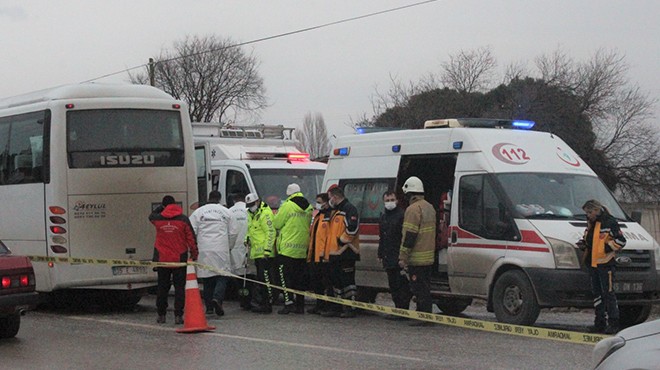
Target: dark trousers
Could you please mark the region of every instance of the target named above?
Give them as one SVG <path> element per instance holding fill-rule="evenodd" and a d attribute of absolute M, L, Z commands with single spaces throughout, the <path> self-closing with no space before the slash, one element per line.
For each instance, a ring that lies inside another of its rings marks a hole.
<path fill-rule="evenodd" d="M 187 268 L 185 266 L 181 267 L 173 268 L 158 267 L 157 270 L 158 277 L 157 298 L 156 304 L 157 306 L 158 315 L 165 315 L 168 305 L 168 296 L 170 288 L 173 282 L 175 291 L 174 302 L 174 310 L 175 316 L 182 316 L 185 302 L 185 288 Z"/>
<path fill-rule="evenodd" d="M 432 300 L 430 292 L 430 282 L 432 266 L 412 266 L 408 265 L 408 271 L 410 279 L 410 286 L 412 294 L 417 297 L 417 311 L 432 313 Z"/>
<path fill-rule="evenodd" d="M 331 259 L 329 269 L 330 267 L 330 279 L 336 295 L 345 299 L 355 299 L 357 289 L 355 281 L 355 260 L 335 260 Z"/>
<path fill-rule="evenodd" d="M 391 296 L 396 308 L 409 309 L 409 305 L 411 297 L 410 285 L 407 277 L 402 273 L 402 269 L 399 267 L 395 267 L 386 269 Z"/>
<path fill-rule="evenodd" d="M 323 262 L 315 263 L 308 263 L 309 277 L 309 289 L 315 293 L 321 295 L 334 296 L 332 285 L 330 278 L 330 264 L 327 262 Z M 326 301 L 316 300 L 317 307 L 322 307 L 326 306 Z"/>
<path fill-rule="evenodd" d="M 209 277 L 203 279 L 203 285 L 204 287 L 203 296 L 206 308 L 214 308 L 212 301 L 215 300 L 222 304 L 224 300 L 226 290 L 229 280 L 229 276 L 217 275 Z"/>
<path fill-rule="evenodd" d="M 606 321 L 606 312 L 607 314 L 607 319 L 619 321 L 619 310 L 616 296 L 614 291 L 613 284 L 615 277 L 615 265 L 599 265 L 597 268 L 589 267 L 592 284 L 592 290 L 594 298 L 595 318 L 596 325 L 604 325 Z"/>
<path fill-rule="evenodd" d="M 273 300 L 273 293 L 271 288 L 272 287 L 254 283 L 253 286 L 252 297 L 254 306 L 261 307 L 270 307 Z M 271 284 L 271 259 L 259 258 L 254 260 L 257 272 L 256 280 L 267 284 Z"/>
<path fill-rule="evenodd" d="M 281 255 L 277 255 L 277 265 L 281 286 L 284 288 L 288 288 L 303 291 L 305 290 L 305 285 L 304 278 L 306 259 L 294 258 Z M 295 304 L 300 307 L 304 306 L 304 295 L 295 295 L 287 291 L 283 291 L 285 305 Z"/>

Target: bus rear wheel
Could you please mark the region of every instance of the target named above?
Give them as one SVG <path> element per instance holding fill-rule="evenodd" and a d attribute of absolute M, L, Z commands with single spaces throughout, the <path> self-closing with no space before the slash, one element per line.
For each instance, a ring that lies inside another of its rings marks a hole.
<path fill-rule="evenodd" d="M 493 307 L 497 318 L 500 322 L 518 325 L 530 325 L 534 324 L 540 313 L 540 307 L 537 302 L 532 286 L 527 277 L 522 271 L 516 270 L 512 270 L 504 273 L 497 279 L 493 289 Z"/>
<path fill-rule="evenodd" d="M 16 336 L 19 331 L 21 318 L 19 313 L 15 313 L 4 317 L 0 317 L 0 338 L 4 339 L 8 338 L 12 338 Z"/>

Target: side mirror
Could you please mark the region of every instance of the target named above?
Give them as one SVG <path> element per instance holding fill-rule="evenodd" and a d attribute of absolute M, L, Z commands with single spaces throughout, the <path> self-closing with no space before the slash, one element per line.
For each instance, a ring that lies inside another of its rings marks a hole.
<path fill-rule="evenodd" d="M 641 224 L 642 218 L 642 211 L 640 210 L 635 210 L 633 211 L 632 211 L 630 216 L 632 220 L 636 222 Z"/>

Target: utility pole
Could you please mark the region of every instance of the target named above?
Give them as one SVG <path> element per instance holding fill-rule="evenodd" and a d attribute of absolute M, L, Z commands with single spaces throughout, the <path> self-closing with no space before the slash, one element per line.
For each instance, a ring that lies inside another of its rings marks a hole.
<path fill-rule="evenodd" d="M 148 66 L 150 86 L 155 86 L 155 65 L 154 60 L 153 58 L 149 58 L 149 64 Z"/>

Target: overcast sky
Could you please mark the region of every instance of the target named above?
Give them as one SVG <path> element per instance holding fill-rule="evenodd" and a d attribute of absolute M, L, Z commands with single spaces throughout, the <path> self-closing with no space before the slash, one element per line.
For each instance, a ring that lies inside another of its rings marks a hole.
<path fill-rule="evenodd" d="M 624 55 L 630 67 L 629 78 L 654 98 L 660 97 L 660 1 L 566 0 L 441 0 L 410 8 L 245 46 L 261 61 L 260 70 L 271 106 L 262 113 L 262 123 L 300 126 L 307 112 L 322 113 L 331 134 L 341 135 L 352 131 L 346 124 L 366 114 L 372 116 L 371 98 L 377 86 L 383 92 L 390 87 L 390 74 L 403 81 L 417 81 L 426 74 L 440 72 L 440 64 L 458 51 L 489 47 L 498 60 L 500 73 L 511 62 L 526 62 L 532 70 L 534 57 L 561 49 L 576 60 L 585 61 L 599 48 L 614 49 Z M 148 0 L 77 0 L 0 0 L 0 65 L 1 69 L 0 98 L 68 83 L 77 83 L 142 64 L 187 35 L 215 35 L 245 42 L 415 3 L 421 0 L 262 0 Z M 128 81 L 127 74 L 97 80 L 103 82 Z"/>

